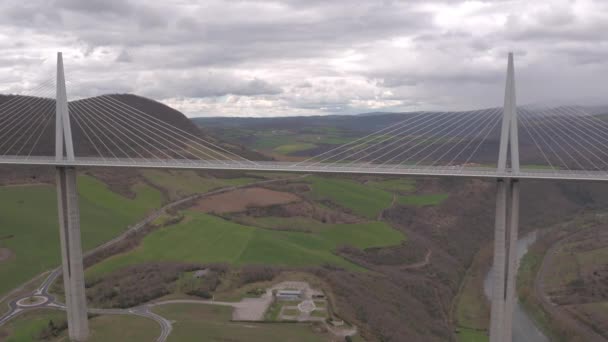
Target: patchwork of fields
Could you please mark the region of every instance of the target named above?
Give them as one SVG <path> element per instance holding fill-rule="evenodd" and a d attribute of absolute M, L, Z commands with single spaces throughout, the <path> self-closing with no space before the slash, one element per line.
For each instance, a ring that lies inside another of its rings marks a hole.
<path fill-rule="evenodd" d="M 107 273 L 125 266 L 148 261 L 176 261 L 206 263 L 213 262 L 226 262 L 237 265 L 252 264 L 262 264 L 292 266 L 302 266 L 331 264 L 353 270 L 360 270 L 360 268 L 332 252 L 340 245 L 351 245 L 358 248 L 389 246 L 401 243 L 406 238 L 402 233 L 381 222 L 330 225 L 317 233 L 307 233 L 288 231 L 275 231 L 242 225 L 200 212 L 186 211 L 187 219 L 182 223 L 162 228 L 146 236 L 139 247 L 129 252 L 112 257 L 88 270 L 86 274 L 94 276 Z"/>

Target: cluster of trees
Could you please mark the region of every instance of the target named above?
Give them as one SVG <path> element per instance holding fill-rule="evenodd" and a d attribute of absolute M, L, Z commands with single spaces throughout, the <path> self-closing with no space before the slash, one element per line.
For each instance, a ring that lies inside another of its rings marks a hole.
<path fill-rule="evenodd" d="M 262 265 L 250 265 L 243 267 L 240 273 L 240 281 L 241 285 L 263 281 L 271 281 L 281 272 L 280 268 Z"/>
<path fill-rule="evenodd" d="M 196 270 L 204 267 L 198 264 L 193 264 L 164 262 L 162 263 L 148 263 L 135 265 L 124 268 L 100 279 L 94 280 L 86 284 L 87 290 L 87 296 L 90 301 L 96 305 L 104 307 L 113 307 L 126 308 L 135 306 L 163 296 L 170 293 L 172 284 L 177 280 L 182 273 Z"/>
<path fill-rule="evenodd" d="M 67 321 L 63 320 L 57 323 L 50 319 L 48 325 L 41 330 L 38 337 L 39 340 L 50 340 L 60 335 L 63 331 L 67 329 Z"/>

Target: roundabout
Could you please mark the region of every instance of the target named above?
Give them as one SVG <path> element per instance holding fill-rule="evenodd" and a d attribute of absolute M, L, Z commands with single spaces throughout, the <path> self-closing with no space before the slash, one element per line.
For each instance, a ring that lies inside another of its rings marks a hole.
<path fill-rule="evenodd" d="M 26 308 L 29 307 L 34 307 L 42 305 L 48 302 L 48 298 L 44 296 L 34 295 L 35 296 L 26 297 L 21 299 L 16 302 L 17 306 Z"/>

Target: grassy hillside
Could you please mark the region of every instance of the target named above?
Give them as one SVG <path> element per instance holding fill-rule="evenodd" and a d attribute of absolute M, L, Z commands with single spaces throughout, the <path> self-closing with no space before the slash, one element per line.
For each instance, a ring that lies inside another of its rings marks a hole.
<path fill-rule="evenodd" d="M 110 272 L 125 266 L 148 261 L 176 261 L 205 263 L 210 262 L 226 262 L 239 265 L 250 264 L 262 264 L 296 266 L 331 264 L 353 270 L 361 269 L 332 252 L 340 245 L 351 245 L 360 249 L 383 246 L 397 245 L 405 239 L 404 235 L 382 222 L 331 225 L 317 233 L 309 233 L 267 230 L 239 224 L 199 212 L 186 211 L 187 219 L 177 225 L 165 227 L 154 232 L 147 236 L 139 247 L 129 252 L 112 257 L 88 270 L 86 274 L 94 276 Z"/>
<path fill-rule="evenodd" d="M 15 254 L 11 259 L 0 263 L 0 295 L 23 283 L 37 274 L 60 264 L 60 255 L 56 197 L 55 187 L 50 185 L 31 185 L 4 187 L 0 188 L 0 220 L 1 234 L 0 247 L 9 249 Z M 140 183 L 136 184 L 133 189 L 137 194 L 136 199 L 128 199 L 108 190 L 104 184 L 94 178 L 87 176 L 79 176 L 78 181 L 80 200 L 80 206 L 83 249 L 90 249 L 114 237 L 145 215 L 148 210 L 160 206 L 161 194 L 155 189 Z"/>

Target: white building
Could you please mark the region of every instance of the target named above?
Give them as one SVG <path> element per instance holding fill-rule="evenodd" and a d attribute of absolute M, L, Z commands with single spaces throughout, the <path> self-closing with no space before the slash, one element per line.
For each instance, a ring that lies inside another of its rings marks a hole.
<path fill-rule="evenodd" d="M 302 299 L 303 294 L 302 290 L 278 290 L 276 294 L 276 298 L 279 300 L 289 300 L 293 301 Z"/>

